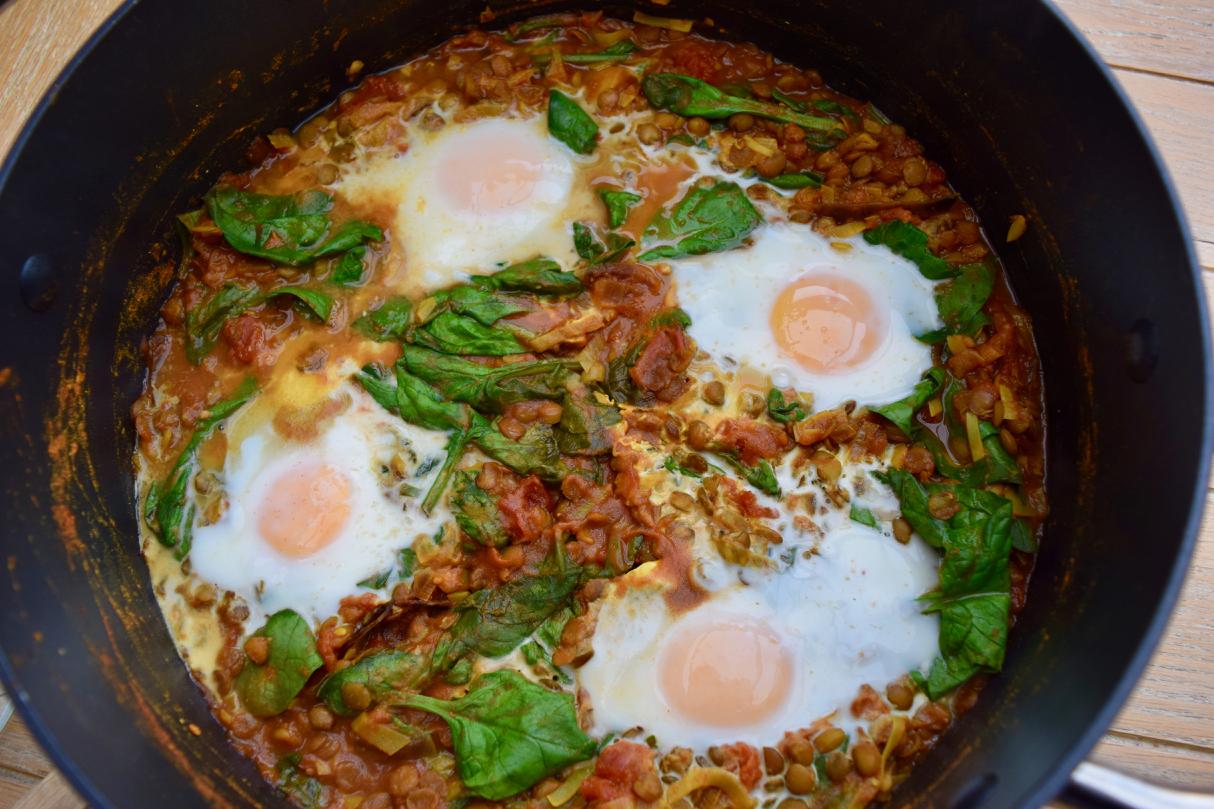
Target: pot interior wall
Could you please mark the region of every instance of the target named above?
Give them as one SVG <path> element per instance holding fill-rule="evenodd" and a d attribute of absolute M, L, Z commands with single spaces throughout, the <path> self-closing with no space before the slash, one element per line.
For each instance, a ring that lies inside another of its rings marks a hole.
<path fill-rule="evenodd" d="M 0 264 L 12 280 L 0 308 L 13 336 L 4 350 L 0 421 L 7 517 L 0 540 L 9 573 L 0 587 L 0 667 L 36 730 L 96 807 L 275 805 L 280 799 L 230 747 L 173 650 L 138 554 L 130 461 L 134 437 L 128 413 L 143 377 L 138 347 L 161 302 L 177 255 L 171 222 L 225 170 L 239 169 L 252 136 L 297 123 L 348 85 L 344 70 L 356 58 L 374 72 L 405 60 L 477 20 L 485 2 L 213 0 L 203 6 L 148 0 L 128 9 L 62 87 L 14 161 L 0 196 Z M 1005 673 L 991 681 L 978 704 L 896 793 L 895 804 L 1001 807 L 1039 805 L 1108 722 L 1161 629 L 1189 552 L 1206 471 L 1207 353 L 1202 307 L 1182 222 L 1141 134 L 1100 71 L 1057 18 L 1039 2 L 912 4 L 891 0 L 862 3 L 679 0 L 648 12 L 701 19 L 823 75 L 837 89 L 872 102 L 921 140 L 983 217 L 997 246 L 1011 214 L 1032 216 L 1027 236 L 999 250 L 1037 330 L 1048 385 L 1051 516 L 1028 607 L 1012 637 Z M 598 9 L 630 18 L 633 6 L 583 2 L 504 7 L 492 26 L 555 9 Z M 1130 168 L 1135 192 L 1126 189 L 1113 165 Z"/>

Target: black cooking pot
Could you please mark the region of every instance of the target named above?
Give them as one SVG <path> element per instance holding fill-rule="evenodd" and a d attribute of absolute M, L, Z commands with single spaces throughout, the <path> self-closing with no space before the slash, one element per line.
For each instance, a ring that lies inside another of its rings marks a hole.
<path fill-rule="evenodd" d="M 0 676 L 48 753 L 94 808 L 280 805 L 283 799 L 232 749 L 174 650 L 141 560 L 132 490 L 133 431 L 129 411 L 144 374 L 139 347 L 164 297 L 177 253 L 170 223 L 226 170 L 239 169 L 252 136 L 295 124 L 351 84 L 344 71 L 357 58 L 372 72 L 400 63 L 479 19 L 486 0 L 207 0 L 144 0 L 115 14 L 50 91 L 4 165 L 0 195 L 0 266 L 9 279 L 0 310 L 10 338 L 0 355 L 0 477 L 6 490 L 0 550 Z M 1198 270 L 1174 193 L 1145 134 L 1105 70 L 1056 12 L 1038 0 L 905 2 L 676 0 L 645 11 L 702 20 L 822 74 L 839 91 L 873 102 L 922 141 L 989 226 L 1039 339 L 1048 397 L 1050 518 L 1027 605 L 1012 635 L 1004 671 L 895 795 L 894 804 L 994 809 L 1037 806 L 1052 797 L 1107 726 L 1141 671 L 1167 620 L 1194 543 L 1207 480 L 1211 364 Z M 634 6 L 585 0 L 495 7 L 494 26 L 557 9 L 598 8 L 629 18 Z M 1002 235 L 1014 213 L 1032 219 L 1026 236 L 1004 247 Z"/>

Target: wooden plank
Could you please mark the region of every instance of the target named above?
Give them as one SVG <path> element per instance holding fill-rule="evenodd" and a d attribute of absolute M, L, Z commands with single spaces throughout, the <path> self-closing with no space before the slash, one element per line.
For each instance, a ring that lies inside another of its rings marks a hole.
<path fill-rule="evenodd" d="M 1094 46 L 1105 62 L 1112 66 L 1214 83 L 1214 61 L 1210 55 L 1214 48 L 1214 4 L 1200 0 L 1054 0 L 1057 6 Z"/>
<path fill-rule="evenodd" d="M 123 0 L 18 0 L 5 5 L 0 12 L 0 111 L 0 154 L 6 154 L 28 116 L 62 69 L 104 20 L 121 4 Z"/>
<path fill-rule="evenodd" d="M 39 783 L 53 768 L 27 727 L 19 717 L 13 716 L 0 734 L 0 809 L 11 809 L 17 801 Z"/>
<path fill-rule="evenodd" d="M 12 809 L 87 809 L 86 805 L 60 773 L 57 771 L 50 774 L 34 788 L 20 799 Z"/>
<path fill-rule="evenodd" d="M 1180 195 L 1194 238 L 1206 242 L 1214 243 L 1214 160 L 1207 140 L 1214 129 L 1214 86 L 1173 80 L 1156 76 L 1115 69 L 1115 76 L 1141 115 L 1161 153 Z M 1127 193 L 1132 193 L 1132 173 L 1128 173 Z"/>

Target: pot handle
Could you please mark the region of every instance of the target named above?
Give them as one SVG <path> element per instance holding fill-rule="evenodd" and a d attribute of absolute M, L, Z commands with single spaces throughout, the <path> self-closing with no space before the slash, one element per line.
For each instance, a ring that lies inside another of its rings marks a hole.
<path fill-rule="evenodd" d="M 1214 809 L 1214 795 L 1159 786 L 1102 766 L 1086 762 L 1077 767 L 1056 802 L 1078 809 Z"/>

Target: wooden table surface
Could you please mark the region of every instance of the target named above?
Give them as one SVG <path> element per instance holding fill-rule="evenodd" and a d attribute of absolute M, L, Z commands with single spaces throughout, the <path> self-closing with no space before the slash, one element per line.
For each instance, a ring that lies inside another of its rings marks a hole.
<path fill-rule="evenodd" d="M 1179 188 L 1205 274 L 1207 299 L 1214 301 L 1214 160 L 1208 142 L 1214 130 L 1214 4 L 1206 0 L 1056 0 L 1057 4 L 1098 50 L 1150 129 Z M 1178 606 L 1168 631 L 1135 692 L 1091 757 L 1095 761 L 1158 780 L 1214 791 L 1214 494 L 1209 492 L 1201 539 Z M 5 153 L 35 104 L 66 62 L 121 0 L 16 0 L 0 10 L 0 154 Z M 53 769 L 22 722 L 15 716 L 0 734 L 0 809 L 9 809 Z"/>

